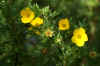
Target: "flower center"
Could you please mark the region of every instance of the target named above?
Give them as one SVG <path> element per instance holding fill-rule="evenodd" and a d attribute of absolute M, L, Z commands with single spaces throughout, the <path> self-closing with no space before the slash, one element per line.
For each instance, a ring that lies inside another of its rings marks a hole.
<path fill-rule="evenodd" d="M 52 32 L 47 32 L 47 35 L 50 35 L 51 33 Z"/>
<path fill-rule="evenodd" d="M 30 15 L 31 14 L 27 13 L 26 17 L 30 17 Z"/>
<path fill-rule="evenodd" d="M 62 27 L 66 27 L 66 24 L 62 24 Z"/>
<path fill-rule="evenodd" d="M 81 39 L 81 35 L 78 35 L 77 38 L 80 39 Z"/>

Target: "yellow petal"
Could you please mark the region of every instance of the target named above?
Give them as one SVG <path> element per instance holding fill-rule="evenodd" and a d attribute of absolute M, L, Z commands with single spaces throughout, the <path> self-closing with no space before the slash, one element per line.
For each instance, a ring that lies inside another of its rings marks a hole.
<path fill-rule="evenodd" d="M 30 23 L 32 19 L 33 18 L 26 18 L 22 17 L 21 19 L 22 23 Z"/>
<path fill-rule="evenodd" d="M 85 43 L 86 42 L 79 42 L 75 44 L 79 47 L 83 47 Z"/>
<path fill-rule="evenodd" d="M 86 32 L 84 28 L 80 27 L 80 28 L 75 29 L 73 33 L 73 35 L 76 35 L 77 33 L 81 33 L 79 34 L 84 33 Z"/>
<path fill-rule="evenodd" d="M 39 25 L 43 24 L 43 19 L 39 17 L 35 18 L 34 21 L 33 19 L 31 23 L 34 27 L 41 26 Z"/>

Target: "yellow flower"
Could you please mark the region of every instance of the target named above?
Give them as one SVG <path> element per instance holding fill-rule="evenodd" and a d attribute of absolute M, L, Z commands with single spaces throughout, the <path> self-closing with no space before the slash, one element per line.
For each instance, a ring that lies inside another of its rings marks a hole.
<path fill-rule="evenodd" d="M 52 30 L 48 29 L 45 31 L 45 36 L 48 37 L 52 37 L 54 32 Z"/>
<path fill-rule="evenodd" d="M 74 43 L 78 46 L 80 47 L 84 46 L 85 42 L 89 40 L 88 39 L 86 32 L 84 28 L 80 27 L 80 28 L 75 29 L 73 33 L 72 39 L 71 39 L 73 43 Z"/>
<path fill-rule="evenodd" d="M 66 17 L 65 19 L 61 19 L 59 22 L 58 27 L 59 25 L 59 30 L 68 30 L 70 27 L 69 21 Z"/>
<path fill-rule="evenodd" d="M 37 17 L 33 20 L 32 20 L 31 24 L 33 25 L 31 26 L 37 27 L 41 25 L 42 23 L 43 25 L 43 19 L 39 17 Z"/>
<path fill-rule="evenodd" d="M 24 8 L 26 9 L 21 10 L 20 15 L 22 16 L 21 19 L 22 23 L 30 23 L 35 16 L 34 12 L 29 8 Z"/>

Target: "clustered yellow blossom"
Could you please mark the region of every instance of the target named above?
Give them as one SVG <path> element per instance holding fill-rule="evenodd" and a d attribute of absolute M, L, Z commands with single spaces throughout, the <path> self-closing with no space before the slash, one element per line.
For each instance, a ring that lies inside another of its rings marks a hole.
<path fill-rule="evenodd" d="M 22 23 L 30 23 L 35 16 L 34 12 L 29 8 L 28 7 L 26 8 L 22 10 L 21 9 L 20 15 L 21 13 L 21 19 Z"/>
<path fill-rule="evenodd" d="M 69 21 L 66 17 L 65 19 L 61 19 L 58 24 L 59 28 L 59 30 L 68 30 L 70 27 Z"/>
<path fill-rule="evenodd" d="M 89 40 L 88 39 L 86 32 L 84 28 L 80 27 L 80 28 L 75 29 L 73 33 L 72 39 L 71 39 L 73 43 L 74 43 L 78 46 L 80 47 L 84 46 L 85 42 Z"/>
<path fill-rule="evenodd" d="M 42 23 L 43 25 L 43 19 L 39 17 L 36 17 L 35 19 L 35 14 L 31 9 L 27 7 L 28 8 L 26 8 L 22 10 L 21 11 L 20 15 L 21 13 L 21 19 L 22 23 L 26 23 L 24 24 L 29 23 L 34 27 L 39 27 Z"/>
<path fill-rule="evenodd" d="M 28 8 L 26 8 L 22 10 L 21 11 L 20 15 L 21 13 L 21 19 L 22 23 L 26 23 L 24 24 L 29 23 L 34 27 L 39 27 L 42 23 L 43 25 L 43 19 L 39 17 L 36 17 L 35 19 L 35 14 L 31 9 L 27 7 Z M 73 43 L 77 44 L 76 45 L 80 47 L 84 46 L 85 42 L 89 40 L 88 39 L 86 32 L 84 28 L 80 27 L 80 28 L 75 29 L 73 33 L 73 35 L 71 39 Z M 64 30 L 68 30 L 70 27 L 70 23 L 68 19 L 66 18 L 62 18 L 64 19 L 60 19 L 58 23 L 58 29 L 64 31 Z M 52 37 L 54 33 L 51 29 L 47 29 L 45 32 L 45 36 L 48 37 Z M 38 31 L 34 32 L 38 35 L 40 35 L 40 32 Z M 57 39 L 57 42 L 60 42 L 61 40 L 62 39 Z M 30 27 L 29 30 L 32 30 L 32 27 Z"/>

